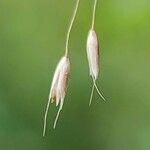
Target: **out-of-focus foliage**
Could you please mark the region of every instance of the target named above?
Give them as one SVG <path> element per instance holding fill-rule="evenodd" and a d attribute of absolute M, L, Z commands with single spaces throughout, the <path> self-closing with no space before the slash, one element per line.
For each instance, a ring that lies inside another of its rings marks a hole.
<path fill-rule="evenodd" d="M 65 101 L 64 108 L 59 118 L 56 130 L 52 129 L 54 120 L 57 110 L 54 105 L 51 105 L 48 117 L 48 130 L 45 138 L 42 137 L 44 111 L 46 106 L 51 81 L 55 67 L 58 61 L 63 54 L 65 45 L 65 37 L 70 18 L 75 4 L 75 0 L 0 0 L 0 150 L 57 150 L 101 150 L 150 150 L 150 68 L 150 0 L 111 0 L 105 1 L 98 0 L 97 14 L 96 19 L 96 29 L 100 40 L 101 54 L 100 62 L 101 66 L 100 76 L 97 83 L 107 100 L 106 103 L 101 100 L 95 92 L 93 101 L 91 107 L 88 107 L 89 99 L 92 83 L 89 74 L 85 48 L 87 35 L 91 22 L 91 16 L 94 0 L 81 0 L 78 14 L 72 32 L 69 46 L 70 50 L 71 72 L 68 92 Z"/>

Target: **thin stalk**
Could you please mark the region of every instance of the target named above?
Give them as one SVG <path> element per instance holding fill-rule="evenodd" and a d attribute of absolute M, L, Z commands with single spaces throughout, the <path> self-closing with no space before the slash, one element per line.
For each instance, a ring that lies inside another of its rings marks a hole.
<path fill-rule="evenodd" d="M 92 22 L 91 29 L 94 29 L 95 22 L 96 12 L 97 0 L 95 0 L 94 5 L 93 11 Z"/>
<path fill-rule="evenodd" d="M 77 0 L 76 3 L 74 10 L 73 15 L 71 19 L 71 20 L 68 30 L 66 38 L 66 42 L 65 51 L 65 55 L 67 58 L 68 54 L 68 45 L 70 37 L 70 35 L 74 21 L 76 16 L 79 4 L 80 0 Z"/>

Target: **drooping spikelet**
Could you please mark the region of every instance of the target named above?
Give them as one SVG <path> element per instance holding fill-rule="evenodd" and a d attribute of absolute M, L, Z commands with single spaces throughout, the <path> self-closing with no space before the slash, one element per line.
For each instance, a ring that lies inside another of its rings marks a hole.
<path fill-rule="evenodd" d="M 76 0 L 75 9 L 74 7 L 73 15 L 71 19 L 66 38 L 65 49 L 65 53 L 61 60 L 59 62 L 56 68 L 52 82 L 51 88 L 50 91 L 49 98 L 45 114 L 44 120 L 44 124 L 43 137 L 45 134 L 46 129 L 47 115 L 50 103 L 51 102 L 56 102 L 56 106 L 60 105 L 58 111 L 54 124 L 54 129 L 56 126 L 56 125 L 60 112 L 62 109 L 66 92 L 68 81 L 70 69 L 70 62 L 68 56 L 69 58 L 69 52 L 68 54 L 69 47 L 68 49 L 69 43 L 70 35 L 72 28 L 77 12 L 79 5 L 80 0 Z"/>
<path fill-rule="evenodd" d="M 55 120 L 53 128 L 54 127 L 55 129 L 57 121 L 61 110 L 62 110 L 63 106 L 64 100 L 66 93 L 68 82 L 69 75 L 70 71 L 70 62 L 68 57 L 67 56 L 63 56 L 59 62 L 56 68 L 53 78 L 50 91 L 47 107 L 46 109 L 44 121 L 44 125 L 43 136 L 45 135 L 46 127 L 47 115 L 50 103 L 51 101 L 51 103 L 56 102 L 56 106 L 60 105 L 59 106 L 59 109 Z"/>
<path fill-rule="evenodd" d="M 87 41 L 87 54 L 89 65 L 90 74 L 94 80 L 96 80 L 98 76 L 99 70 L 99 46 L 97 37 L 96 33 L 92 28 L 89 32 L 88 38 Z"/>
<path fill-rule="evenodd" d="M 100 92 L 96 84 L 96 80 L 98 76 L 99 72 L 99 46 L 98 39 L 96 33 L 94 29 L 91 29 L 89 32 L 87 40 L 87 55 L 89 66 L 89 68 L 90 74 L 93 80 L 93 84 L 90 100 L 89 104 L 90 106 L 92 99 L 94 90 L 94 86 L 95 87 L 98 93 L 102 98 L 104 101 L 105 99 Z"/>

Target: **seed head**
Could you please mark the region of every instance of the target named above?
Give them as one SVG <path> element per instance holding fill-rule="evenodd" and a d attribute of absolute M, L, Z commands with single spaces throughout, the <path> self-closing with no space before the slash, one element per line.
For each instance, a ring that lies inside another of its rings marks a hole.
<path fill-rule="evenodd" d="M 89 32 L 87 42 L 87 55 L 89 66 L 90 75 L 91 75 L 94 80 L 96 80 L 98 76 L 99 70 L 99 46 L 97 37 L 96 33 L 92 28 Z"/>
<path fill-rule="evenodd" d="M 43 137 L 45 135 L 46 127 L 46 125 L 47 115 L 50 103 L 51 101 L 51 103 L 56 102 L 56 106 L 60 105 L 59 106 L 59 108 L 54 124 L 54 128 L 56 127 L 57 119 L 58 121 L 59 114 L 63 107 L 64 100 L 66 93 L 68 83 L 68 79 L 70 71 L 70 62 L 68 57 L 64 56 L 63 56 L 59 62 L 56 68 L 53 78 L 50 91 L 49 98 L 45 114 L 44 125 Z"/>
<path fill-rule="evenodd" d="M 52 82 L 51 88 L 50 91 L 49 98 L 51 101 L 52 102 L 56 101 L 56 106 L 58 106 L 59 102 L 61 107 L 62 107 L 63 103 L 61 100 L 64 99 L 67 87 L 68 80 L 68 76 L 70 71 L 70 65 L 69 58 L 68 58 L 64 56 L 65 57 L 62 57 L 58 64 L 56 68 Z"/>
<path fill-rule="evenodd" d="M 93 81 L 93 85 L 91 93 L 89 105 L 90 105 L 92 100 L 94 89 L 95 88 L 102 99 L 105 100 L 105 99 L 100 92 L 96 84 L 96 79 L 98 78 L 99 70 L 99 46 L 98 39 L 96 33 L 94 29 L 91 29 L 89 32 L 87 40 L 87 55 L 89 66 L 90 75 L 91 75 Z"/>

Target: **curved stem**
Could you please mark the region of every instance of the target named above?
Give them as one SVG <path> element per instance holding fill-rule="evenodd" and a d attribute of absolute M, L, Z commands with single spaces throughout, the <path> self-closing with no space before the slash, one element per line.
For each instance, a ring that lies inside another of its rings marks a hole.
<path fill-rule="evenodd" d="M 94 4 L 93 13 L 92 22 L 91 29 L 94 29 L 95 20 L 96 12 L 97 0 L 95 0 Z"/>
<path fill-rule="evenodd" d="M 76 16 L 79 4 L 80 0 L 77 0 L 73 14 L 73 16 L 72 16 L 70 24 L 68 30 L 66 38 L 66 42 L 65 51 L 65 55 L 67 58 L 68 54 L 68 45 L 70 37 L 70 35 L 74 21 Z"/>

